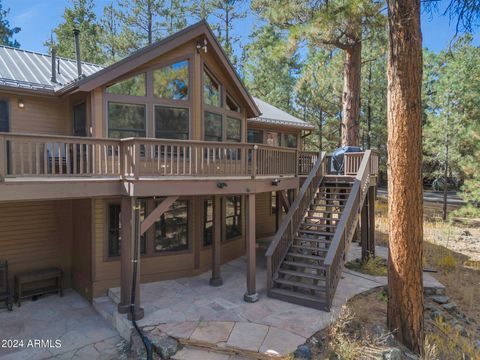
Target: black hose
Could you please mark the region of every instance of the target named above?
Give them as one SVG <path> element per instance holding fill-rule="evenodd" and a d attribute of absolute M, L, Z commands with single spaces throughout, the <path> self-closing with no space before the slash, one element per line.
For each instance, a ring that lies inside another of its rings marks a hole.
<path fill-rule="evenodd" d="M 149 339 L 146 337 L 138 326 L 135 319 L 135 295 L 137 276 L 138 252 L 138 245 L 139 235 L 140 227 L 139 229 L 140 213 L 140 206 L 135 200 L 135 204 L 134 231 L 134 239 L 133 262 L 133 274 L 131 290 L 131 304 L 130 302 L 131 320 L 133 325 L 141 339 L 143 343 L 147 353 L 147 360 L 153 360 L 153 352 L 152 345 Z"/>

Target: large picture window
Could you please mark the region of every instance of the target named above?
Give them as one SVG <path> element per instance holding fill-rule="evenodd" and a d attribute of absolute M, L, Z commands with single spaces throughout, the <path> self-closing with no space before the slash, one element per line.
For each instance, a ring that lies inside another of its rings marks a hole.
<path fill-rule="evenodd" d="M 145 125 L 146 121 L 146 110 L 145 105 L 139 104 L 131 104 L 108 102 L 108 136 L 114 138 L 141 137 L 146 137 L 146 129 Z"/>
<path fill-rule="evenodd" d="M 155 106 L 155 134 L 156 138 L 177 139 L 187 140 L 189 137 L 189 110 L 185 108 L 179 108 L 159 106 Z"/>
<path fill-rule="evenodd" d="M 165 212 L 155 224 L 154 252 L 166 252 L 186 250 L 188 249 L 188 201 L 184 200 L 176 200 L 171 206 L 169 210 Z"/>
<path fill-rule="evenodd" d="M 226 211 L 225 215 L 226 227 L 226 234 L 225 238 L 228 240 L 239 236 L 242 234 L 241 223 L 241 211 L 242 213 L 241 204 L 241 196 L 229 196 L 225 198 L 226 200 Z"/>
<path fill-rule="evenodd" d="M 205 112 L 204 119 L 204 139 L 207 141 L 222 141 L 223 137 L 222 115 L 214 113 L 209 112 Z"/>
<path fill-rule="evenodd" d="M 280 134 L 277 132 L 270 131 L 266 131 L 265 133 L 266 143 L 267 145 L 274 146 L 280 146 Z"/>
<path fill-rule="evenodd" d="M 204 98 L 204 103 L 211 106 L 220 107 L 222 106 L 221 97 L 221 86 L 208 72 L 204 70 L 204 84 L 203 88 Z"/>
<path fill-rule="evenodd" d="M 163 99 L 182 100 L 188 99 L 189 93 L 189 64 L 187 60 L 184 60 L 171 65 L 160 68 L 153 71 L 153 92 L 155 96 Z"/>
<path fill-rule="evenodd" d="M 146 96 L 146 89 L 145 74 L 143 73 L 138 75 L 137 75 L 121 81 L 107 87 L 106 90 L 107 94 L 127 95 L 134 96 Z"/>
<path fill-rule="evenodd" d="M 241 140 L 241 120 L 236 118 L 228 117 L 226 118 L 227 123 L 226 130 L 227 128 L 226 139 L 227 141 L 234 142 L 240 142 Z"/>

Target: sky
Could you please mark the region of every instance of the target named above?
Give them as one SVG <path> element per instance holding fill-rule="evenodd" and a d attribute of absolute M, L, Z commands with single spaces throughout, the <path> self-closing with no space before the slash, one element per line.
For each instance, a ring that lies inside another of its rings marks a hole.
<path fill-rule="evenodd" d="M 62 21 L 62 17 L 65 5 L 71 2 L 67 0 L 0 0 L 4 8 L 10 8 L 10 13 L 8 17 L 11 25 L 21 27 L 21 32 L 17 34 L 15 38 L 20 42 L 21 48 L 34 51 L 45 52 L 44 42 L 50 38 L 51 30 Z M 440 13 L 432 16 L 426 13 L 422 13 L 422 23 L 423 45 L 430 50 L 438 52 L 447 47 L 451 41 L 455 33 L 455 23 L 450 23 L 448 17 L 440 15 L 442 9 L 447 6 L 449 0 L 440 0 L 439 7 Z M 241 39 L 241 43 L 244 44 L 248 42 L 248 35 L 251 31 L 255 21 L 251 15 L 246 18 L 238 21 L 236 27 L 236 32 Z M 96 12 L 98 17 L 102 16 L 104 6 L 112 1 L 110 0 L 95 0 Z M 476 28 L 474 39 L 474 44 L 480 46 L 480 29 Z"/>

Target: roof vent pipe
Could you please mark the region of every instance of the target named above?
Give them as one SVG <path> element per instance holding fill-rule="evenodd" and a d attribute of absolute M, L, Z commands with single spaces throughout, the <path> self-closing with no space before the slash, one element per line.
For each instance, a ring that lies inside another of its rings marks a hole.
<path fill-rule="evenodd" d="M 73 31 L 74 35 L 75 45 L 76 57 L 77 67 L 78 77 L 80 78 L 82 74 L 81 62 L 80 49 L 79 36 L 80 32 L 78 29 L 74 29 Z"/>
<path fill-rule="evenodd" d="M 55 83 L 57 82 L 56 75 L 56 51 L 55 47 L 52 47 L 51 54 L 51 82 Z"/>

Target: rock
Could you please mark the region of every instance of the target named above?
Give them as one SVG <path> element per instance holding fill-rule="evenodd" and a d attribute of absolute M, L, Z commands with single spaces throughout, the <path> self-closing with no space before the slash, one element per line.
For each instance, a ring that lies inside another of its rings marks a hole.
<path fill-rule="evenodd" d="M 436 295 L 431 297 L 431 299 L 435 302 L 439 304 L 444 304 L 448 303 L 449 299 L 447 296 L 441 295 Z"/>
<path fill-rule="evenodd" d="M 430 313 L 430 315 L 431 319 L 435 320 L 437 318 L 443 317 L 443 315 L 441 311 L 439 310 L 435 310 Z"/>
<path fill-rule="evenodd" d="M 162 359 L 169 359 L 178 352 L 178 342 L 174 338 L 167 336 L 161 336 L 163 337 L 158 337 L 151 339 L 151 341 L 155 351 L 160 355 Z"/>
<path fill-rule="evenodd" d="M 390 346 L 392 346 L 396 345 L 396 340 L 393 334 L 388 334 L 385 339 L 385 343 Z"/>
<path fill-rule="evenodd" d="M 373 334 L 379 337 L 382 336 L 385 332 L 386 331 L 384 327 L 380 325 L 374 325 L 372 329 Z"/>
<path fill-rule="evenodd" d="M 480 340 L 476 340 L 476 344 L 475 342 L 476 347 L 480 350 Z"/>
<path fill-rule="evenodd" d="M 404 352 L 405 357 L 409 360 L 419 360 L 419 357 L 416 355 L 408 352 Z"/>
<path fill-rule="evenodd" d="M 461 236 L 472 236 L 472 234 L 467 230 L 466 230 L 462 232 Z"/>
<path fill-rule="evenodd" d="M 312 354 L 310 348 L 306 345 L 301 345 L 295 350 L 294 354 L 294 358 L 297 359 L 311 360 L 312 358 Z"/>
<path fill-rule="evenodd" d="M 438 295 L 444 295 L 445 293 L 445 288 L 443 287 L 439 287 L 435 288 L 435 294 Z"/>
<path fill-rule="evenodd" d="M 424 310 L 431 311 L 432 311 L 436 309 L 436 306 L 430 303 L 426 303 L 428 304 L 425 304 L 424 308 L 426 309 Z"/>
<path fill-rule="evenodd" d="M 457 307 L 455 303 L 446 303 L 442 305 L 442 308 L 448 311 L 452 311 L 456 309 Z"/>
<path fill-rule="evenodd" d="M 401 360 L 402 356 L 402 352 L 397 348 L 392 348 L 387 350 L 382 353 L 382 358 L 385 360 Z"/>

